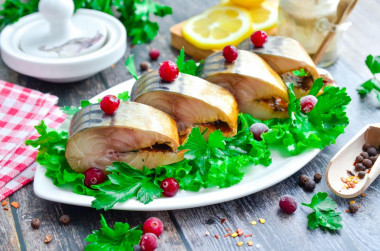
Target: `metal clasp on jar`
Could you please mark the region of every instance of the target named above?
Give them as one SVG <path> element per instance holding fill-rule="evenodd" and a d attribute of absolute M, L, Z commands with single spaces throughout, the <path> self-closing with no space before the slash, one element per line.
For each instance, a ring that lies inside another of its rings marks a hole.
<path fill-rule="evenodd" d="M 345 31 L 353 24 L 350 22 L 345 22 L 338 25 L 332 23 L 326 18 L 322 18 L 316 22 L 316 26 L 317 30 L 321 32 L 327 31 L 336 32 L 341 31 Z"/>

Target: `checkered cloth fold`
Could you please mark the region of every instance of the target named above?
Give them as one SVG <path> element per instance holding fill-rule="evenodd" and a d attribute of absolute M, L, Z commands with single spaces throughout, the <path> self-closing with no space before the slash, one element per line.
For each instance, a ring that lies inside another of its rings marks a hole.
<path fill-rule="evenodd" d="M 24 140 L 37 137 L 37 133 L 34 126 L 39 124 L 43 119 L 49 127 L 56 128 L 65 120 L 65 116 L 56 105 L 58 98 L 54 95 L 46 94 L 6 82 L 0 80 L 0 201 L 33 180 L 34 174 L 37 164 L 34 162 L 37 152 L 33 147 L 25 146 Z"/>

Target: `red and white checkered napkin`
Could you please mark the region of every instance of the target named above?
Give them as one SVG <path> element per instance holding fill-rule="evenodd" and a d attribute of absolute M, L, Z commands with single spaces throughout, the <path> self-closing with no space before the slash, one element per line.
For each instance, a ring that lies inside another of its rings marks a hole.
<path fill-rule="evenodd" d="M 54 95 L 46 94 L 6 82 L 0 80 L 0 200 L 4 199 L 20 188 L 33 180 L 34 174 L 37 164 L 34 162 L 37 152 L 33 147 L 24 145 L 25 139 L 35 138 L 38 136 L 34 126 L 39 124 L 43 119 L 49 127 L 56 128 L 65 120 L 65 116 L 56 105 L 58 98 Z"/>

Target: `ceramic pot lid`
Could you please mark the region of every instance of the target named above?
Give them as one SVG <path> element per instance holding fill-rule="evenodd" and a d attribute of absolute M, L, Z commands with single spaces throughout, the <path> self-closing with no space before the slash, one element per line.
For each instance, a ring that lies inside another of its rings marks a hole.
<path fill-rule="evenodd" d="M 83 15 L 77 13 L 73 15 L 74 9 L 74 5 L 72 0 L 40 0 L 38 8 L 40 13 L 43 18 L 29 25 L 20 40 L 20 49 L 27 54 L 47 58 L 61 58 L 76 57 L 87 54 L 99 49 L 104 45 L 107 35 L 107 31 L 104 25 L 95 17 Z"/>

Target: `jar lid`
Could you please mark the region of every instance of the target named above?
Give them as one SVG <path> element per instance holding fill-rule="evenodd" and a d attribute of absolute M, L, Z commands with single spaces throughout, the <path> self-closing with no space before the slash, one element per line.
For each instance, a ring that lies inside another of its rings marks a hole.
<path fill-rule="evenodd" d="M 40 57 L 52 58 L 75 57 L 92 52 L 100 48 L 104 43 L 106 39 L 107 33 L 106 29 L 102 23 L 95 18 L 82 15 L 73 15 L 74 9 L 73 1 L 69 0 L 40 0 L 38 8 L 42 18 L 34 23 L 28 25 L 28 28 L 22 36 L 20 42 L 20 47 L 23 52 Z"/>

